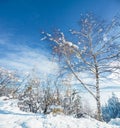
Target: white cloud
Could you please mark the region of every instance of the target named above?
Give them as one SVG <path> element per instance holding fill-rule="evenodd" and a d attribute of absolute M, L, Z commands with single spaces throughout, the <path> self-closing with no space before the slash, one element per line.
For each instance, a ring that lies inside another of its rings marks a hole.
<path fill-rule="evenodd" d="M 112 73 L 107 77 L 112 80 L 115 84 L 120 85 L 120 62 L 119 61 L 115 61 L 111 63 L 110 66 L 112 67 L 116 67 L 115 72 Z"/>
<path fill-rule="evenodd" d="M 101 88 L 109 87 L 114 86 L 112 87 L 117 86 L 119 87 L 120 83 L 120 77 L 116 77 L 114 73 L 111 74 L 111 75 L 104 77 L 100 77 L 100 88 Z M 95 80 L 95 76 L 94 75 L 89 73 L 90 72 L 85 71 L 87 72 L 83 72 L 77 73 L 80 79 L 86 84 L 91 85 L 92 88 L 92 84 L 94 86 L 96 82 Z M 72 75 L 73 76 L 67 79 L 71 81 L 69 83 L 73 85 L 76 84 L 76 85 L 80 85 L 80 82 Z M 120 74 L 120 71 L 119 72 Z"/>
<path fill-rule="evenodd" d="M 6 57 L 5 58 L 1 58 L 0 66 L 1 65 L 7 67 L 13 68 L 14 69 L 21 70 L 26 72 L 32 70 L 34 68 L 36 68 L 40 73 L 47 74 L 54 74 L 57 69 L 58 71 L 58 67 L 59 68 L 57 63 L 56 62 L 52 62 L 49 58 L 47 54 L 43 51 L 41 51 L 27 47 L 28 46 L 16 46 L 12 45 L 11 48 L 15 51 L 17 52 L 10 52 L 6 53 Z"/>
<path fill-rule="evenodd" d="M 90 74 L 89 73 L 84 71 L 85 72 L 76 72 L 76 73 L 83 82 L 83 83 L 91 85 L 95 85 L 95 77 Z M 68 80 L 69 83 L 73 85 L 80 85 L 80 83 L 72 73 L 68 75 L 67 76 L 65 80 Z"/>

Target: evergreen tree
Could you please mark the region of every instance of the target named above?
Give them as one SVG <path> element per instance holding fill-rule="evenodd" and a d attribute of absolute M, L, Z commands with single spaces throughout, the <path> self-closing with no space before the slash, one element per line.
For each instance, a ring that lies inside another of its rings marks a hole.
<path fill-rule="evenodd" d="M 108 99 L 108 103 L 104 106 L 102 108 L 102 113 L 104 121 L 109 122 L 111 119 L 118 118 L 120 117 L 120 102 L 118 98 L 119 97 L 115 97 L 117 96 L 113 93 L 111 98 Z"/>

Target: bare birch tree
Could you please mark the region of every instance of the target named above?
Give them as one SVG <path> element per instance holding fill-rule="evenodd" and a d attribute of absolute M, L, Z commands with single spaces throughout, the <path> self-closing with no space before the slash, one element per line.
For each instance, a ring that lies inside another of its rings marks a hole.
<path fill-rule="evenodd" d="M 111 22 L 108 23 L 102 20 L 100 20 L 92 15 L 86 14 L 85 16 L 81 15 L 81 18 L 79 23 L 80 27 L 79 31 L 74 30 L 70 30 L 70 34 L 74 35 L 72 41 L 69 41 L 65 38 L 64 33 L 59 30 L 54 34 L 51 35 L 51 34 L 43 32 L 42 33 L 44 36 L 42 40 L 46 39 L 52 42 L 54 42 L 53 45 L 53 49 L 55 53 L 61 57 L 62 63 L 63 63 L 67 66 L 67 70 L 72 72 L 73 74 L 83 87 L 93 96 L 96 101 L 97 105 L 97 119 L 101 121 L 102 121 L 101 109 L 100 94 L 100 90 L 101 82 L 100 82 L 103 78 L 104 76 L 104 80 L 108 76 L 114 72 L 118 73 L 116 71 L 120 65 L 116 67 L 114 64 L 115 62 L 116 64 L 120 57 L 120 24 L 119 19 L 117 16 L 113 18 Z M 83 72 L 87 72 L 88 76 L 89 75 L 93 82 L 92 83 L 88 83 L 84 82 L 84 79 L 78 74 Z"/>

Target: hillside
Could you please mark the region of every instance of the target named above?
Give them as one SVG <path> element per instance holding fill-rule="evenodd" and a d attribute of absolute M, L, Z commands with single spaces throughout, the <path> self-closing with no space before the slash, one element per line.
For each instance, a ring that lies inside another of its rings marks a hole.
<path fill-rule="evenodd" d="M 89 118 L 81 118 L 77 119 L 69 116 L 59 115 L 55 116 L 51 114 L 46 116 L 47 115 L 37 114 L 28 113 L 20 111 L 18 107 L 17 106 L 17 100 L 8 99 L 7 97 L 1 97 L 0 100 L 0 128 L 120 128 L 120 126 L 113 126 L 112 124 L 117 124 L 119 125 L 119 119 L 116 120 L 111 122 L 111 124 L 111 125 L 97 121 L 95 119 Z"/>

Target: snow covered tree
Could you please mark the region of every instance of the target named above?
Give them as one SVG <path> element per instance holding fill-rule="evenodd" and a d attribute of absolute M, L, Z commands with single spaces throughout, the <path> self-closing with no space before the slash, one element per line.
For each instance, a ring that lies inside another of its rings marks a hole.
<path fill-rule="evenodd" d="M 64 96 L 63 100 L 62 105 L 64 109 L 64 113 L 67 115 L 75 115 L 75 116 L 80 113 L 82 113 L 82 107 L 81 98 L 77 93 L 75 90 L 71 90 L 71 94 L 69 95 Z"/>
<path fill-rule="evenodd" d="M 103 119 L 104 121 L 108 122 L 112 119 L 116 118 L 120 118 L 120 102 L 118 98 L 119 97 L 115 97 L 117 96 L 113 93 L 111 98 L 109 98 L 107 104 L 106 105 L 102 107 L 102 111 Z"/>
<path fill-rule="evenodd" d="M 40 98 L 39 100 L 40 96 L 40 89 L 39 87 L 40 83 L 40 79 L 36 77 L 32 77 L 31 79 L 31 76 L 28 80 L 28 83 L 27 81 L 26 86 L 22 93 L 20 94 L 18 100 L 19 98 L 18 106 L 19 106 L 21 110 L 26 111 L 33 112 L 35 113 L 39 111 L 40 103 Z"/>
<path fill-rule="evenodd" d="M 7 96 L 13 92 L 17 86 L 18 81 L 19 79 L 16 73 L 17 72 L 10 71 L 0 67 L 0 96 L 5 95 Z"/>
<path fill-rule="evenodd" d="M 56 56 L 57 55 L 61 63 L 61 65 L 65 65 L 67 71 L 69 72 L 71 71 L 72 73 L 82 86 L 93 96 L 96 101 L 97 107 L 97 119 L 101 121 L 102 121 L 101 105 L 100 98 L 100 90 L 101 80 L 106 80 L 107 76 L 108 76 L 114 72 L 115 74 L 118 67 L 117 67 L 113 64 L 116 63 L 120 57 L 120 42 L 119 44 L 120 36 L 120 26 L 119 17 L 114 17 L 111 22 L 108 23 L 102 20 L 100 20 L 96 18 L 91 14 L 87 14 L 85 15 L 81 15 L 81 18 L 79 23 L 80 27 L 79 31 L 74 30 L 70 30 L 71 34 L 74 35 L 72 39 L 72 41 L 68 41 L 65 36 L 64 33 L 59 30 L 53 34 L 42 32 L 42 36 L 43 34 L 45 36 L 40 40 L 48 40 L 55 43 L 53 43 L 52 47 Z M 88 74 L 89 78 L 92 81 L 88 83 L 80 74 L 80 73 L 84 73 Z"/>

